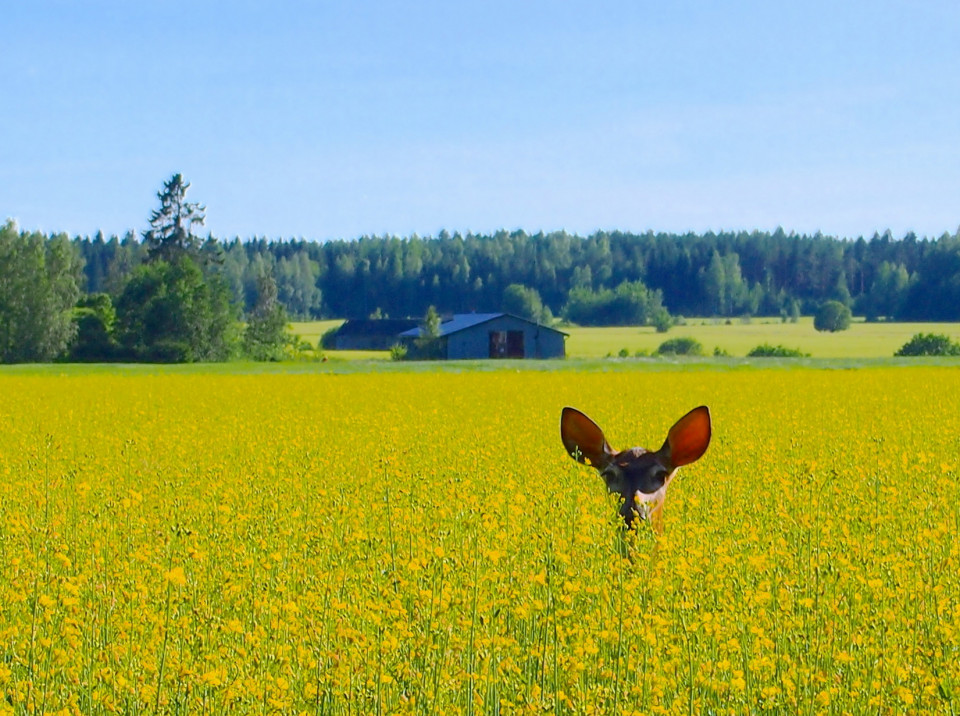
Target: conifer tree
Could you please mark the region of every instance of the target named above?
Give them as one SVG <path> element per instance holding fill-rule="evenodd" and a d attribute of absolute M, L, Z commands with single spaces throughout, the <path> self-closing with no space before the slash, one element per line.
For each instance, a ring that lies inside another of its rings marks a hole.
<path fill-rule="evenodd" d="M 184 181 L 181 174 L 177 173 L 168 181 L 164 183 L 164 188 L 156 194 L 160 202 L 160 208 L 152 212 L 150 220 L 151 228 L 142 234 L 148 249 L 149 258 L 172 261 L 183 255 L 197 255 L 201 247 L 200 239 L 193 233 L 193 227 L 197 225 L 202 226 L 205 220 L 205 207 L 198 203 L 186 202 L 186 194 L 191 184 Z"/>

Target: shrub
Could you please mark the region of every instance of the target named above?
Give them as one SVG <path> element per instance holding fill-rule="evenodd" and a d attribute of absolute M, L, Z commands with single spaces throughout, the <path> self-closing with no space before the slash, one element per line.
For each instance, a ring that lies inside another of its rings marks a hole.
<path fill-rule="evenodd" d="M 659 346 L 656 352 L 657 355 L 692 355 L 696 356 L 703 355 L 703 347 L 701 343 L 695 339 L 690 337 L 678 337 L 664 342 Z"/>
<path fill-rule="evenodd" d="M 323 351 L 315 348 L 309 341 L 298 336 L 293 335 L 284 343 L 281 360 L 289 361 L 308 362 L 325 362 L 327 359 Z"/>
<path fill-rule="evenodd" d="M 817 331 L 825 331 L 834 332 L 848 329 L 852 318 L 851 310 L 844 304 L 838 301 L 830 300 L 821 305 L 814 318 L 814 326 Z"/>
<path fill-rule="evenodd" d="M 398 343 L 390 346 L 390 359 L 393 361 L 404 361 L 407 357 L 408 349 L 404 344 Z"/>
<path fill-rule="evenodd" d="M 773 346 L 767 343 L 764 343 L 752 349 L 747 355 L 749 357 L 809 357 L 810 354 L 802 352 L 799 348 L 788 348 L 782 345 Z"/>
<path fill-rule="evenodd" d="M 658 333 L 667 333 L 674 323 L 674 322 L 669 313 L 665 308 L 656 310 L 652 318 L 652 322 L 655 328 Z"/>
<path fill-rule="evenodd" d="M 622 348 L 618 353 L 618 357 L 623 358 L 628 358 L 629 356 L 629 350 L 626 348 Z"/>
<path fill-rule="evenodd" d="M 898 356 L 955 356 L 960 355 L 960 343 L 954 342 L 946 334 L 917 333 L 893 355 Z"/>
<path fill-rule="evenodd" d="M 77 327 L 77 331 L 66 358 L 71 362 L 99 362 L 116 360 L 120 354 L 119 346 L 113 336 L 113 332 L 116 316 L 110 296 L 104 293 L 94 293 L 81 298 L 73 311 L 73 319 Z"/>

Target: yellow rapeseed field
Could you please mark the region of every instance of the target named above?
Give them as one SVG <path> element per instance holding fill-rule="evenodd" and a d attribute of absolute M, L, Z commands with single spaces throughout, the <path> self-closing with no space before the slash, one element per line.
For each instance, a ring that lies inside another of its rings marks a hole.
<path fill-rule="evenodd" d="M 958 713 L 960 703 L 960 370 L 911 367 L 854 370 L 701 368 L 688 371 L 383 372 L 366 375 L 70 374 L 0 375 L 0 714 L 177 713 L 339 714 Z M 689 408 L 710 405 L 715 437 L 704 458 L 683 469 L 670 488 L 661 539 L 644 529 L 623 549 L 612 504 L 595 472 L 571 461 L 560 444 L 557 419 L 564 404 L 580 408 L 600 423 L 614 447 L 659 446 L 669 426 Z"/>

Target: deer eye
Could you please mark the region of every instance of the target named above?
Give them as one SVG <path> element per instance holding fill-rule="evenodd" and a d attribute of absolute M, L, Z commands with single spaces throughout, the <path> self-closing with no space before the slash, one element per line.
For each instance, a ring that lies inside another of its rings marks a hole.
<path fill-rule="evenodd" d="M 620 492 L 622 487 L 623 479 L 623 474 L 621 470 L 616 467 L 611 465 L 609 466 L 601 472 L 601 476 L 604 478 L 607 488 L 611 492 Z"/>
<path fill-rule="evenodd" d="M 665 469 L 657 467 L 649 475 L 652 484 L 658 489 L 665 483 L 668 473 Z"/>

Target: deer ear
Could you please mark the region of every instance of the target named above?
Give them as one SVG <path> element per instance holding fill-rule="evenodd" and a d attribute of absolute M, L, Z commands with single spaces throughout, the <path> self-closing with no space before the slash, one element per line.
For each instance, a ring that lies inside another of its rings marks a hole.
<path fill-rule="evenodd" d="M 567 452 L 579 462 L 590 465 L 601 470 L 607 466 L 615 453 L 605 439 L 602 431 L 599 426 L 583 413 L 571 407 L 565 407 L 562 412 L 560 424 L 561 438 Z"/>
<path fill-rule="evenodd" d="M 677 421 L 670 430 L 667 438 L 660 452 L 666 457 L 670 464 L 671 470 L 691 463 L 699 459 L 706 451 L 711 439 L 711 420 L 708 406 L 699 406 L 689 412 Z"/>

